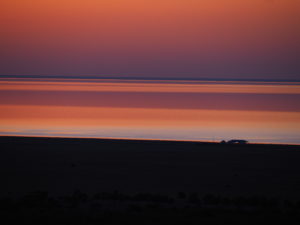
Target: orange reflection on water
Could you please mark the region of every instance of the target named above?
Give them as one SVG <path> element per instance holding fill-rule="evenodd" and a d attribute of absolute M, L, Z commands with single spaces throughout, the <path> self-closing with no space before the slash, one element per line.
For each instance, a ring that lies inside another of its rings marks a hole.
<path fill-rule="evenodd" d="M 10 126 L 25 125 L 29 127 L 58 126 L 118 126 L 129 127 L 134 126 L 147 127 L 196 127 L 200 126 L 209 127 L 243 127 L 248 128 L 271 127 L 279 129 L 295 129 L 300 131 L 300 113 L 288 112 L 237 111 L 201 110 L 186 110 L 164 109 L 123 108 L 84 107 L 46 106 L 26 106 L 20 105 L 16 106 L 6 105 L 0 105 L 0 122 L 2 126 Z"/>
<path fill-rule="evenodd" d="M 285 84 L 275 84 L 277 83 L 269 84 L 270 83 L 265 84 L 262 82 L 258 85 L 245 82 L 241 84 L 226 82 L 219 84 L 216 82 L 200 82 L 192 81 L 187 84 L 181 83 L 161 83 L 158 81 L 150 83 L 142 82 L 125 83 L 116 81 L 114 82 L 80 82 L 77 80 L 71 81 L 67 80 L 63 81 L 19 81 L 8 79 L 9 80 L 3 79 L 0 82 L 0 90 L 19 90 L 42 91 L 92 91 L 123 92 L 165 92 L 188 93 L 252 93 L 285 94 L 300 94 L 300 83 L 294 83 L 293 85 Z"/>
<path fill-rule="evenodd" d="M 262 83 L 258 84 L 241 82 L 204 82 L 180 81 L 176 82 L 166 81 L 117 81 L 65 80 L 39 81 L 9 80 L 1 79 L 0 84 L 0 135 L 43 135 L 91 137 L 144 138 L 162 138 L 192 140 L 212 140 L 212 137 L 217 135 L 221 138 L 237 137 L 259 141 L 270 140 L 274 142 L 297 143 L 300 139 L 299 84 Z"/>

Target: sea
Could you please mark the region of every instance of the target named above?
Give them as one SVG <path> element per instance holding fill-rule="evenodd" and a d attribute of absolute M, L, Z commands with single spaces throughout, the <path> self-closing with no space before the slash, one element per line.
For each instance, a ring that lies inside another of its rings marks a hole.
<path fill-rule="evenodd" d="M 86 138 L 108 138 L 203 141 L 218 142 L 236 139 L 246 140 L 252 143 L 300 144 L 300 82 L 295 81 L 215 80 L 180 80 L 146 79 L 128 78 L 124 79 L 63 77 L 24 77 L 0 77 L 0 135 L 5 136 L 79 137 Z"/>

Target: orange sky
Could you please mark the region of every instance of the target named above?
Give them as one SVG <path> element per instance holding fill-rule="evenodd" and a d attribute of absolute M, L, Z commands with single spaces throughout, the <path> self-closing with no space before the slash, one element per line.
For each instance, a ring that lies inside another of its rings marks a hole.
<path fill-rule="evenodd" d="M 0 57 L 1 65 L 0 74 L 33 74 L 88 75 L 117 76 L 188 77 L 253 78 L 294 79 L 299 78 L 299 67 L 296 59 L 299 54 L 300 47 L 299 43 L 300 35 L 299 23 L 300 19 L 300 1 L 295 0 L 115 0 L 2 0 L 0 4 L 0 25 L 1 39 L 0 46 L 1 50 Z"/>
<path fill-rule="evenodd" d="M 294 0 L 0 0 L 0 75 L 44 75 L 77 76 L 84 79 L 88 76 L 151 78 L 153 83 L 141 82 L 105 82 L 107 83 L 69 81 L 25 82 L 21 80 L 9 81 L 4 79 L 0 80 L 0 129 L 21 125 L 30 128 L 30 123 L 39 127 L 77 124 L 81 126 L 104 125 L 129 127 L 131 123 L 135 126 L 193 126 L 222 127 L 234 130 L 234 127 L 248 127 L 278 131 L 287 131 L 295 135 L 299 129 L 299 83 L 272 83 L 266 83 L 258 85 L 251 83 L 172 83 L 154 82 L 155 78 L 231 79 L 300 80 L 300 23 L 300 0 Z"/>

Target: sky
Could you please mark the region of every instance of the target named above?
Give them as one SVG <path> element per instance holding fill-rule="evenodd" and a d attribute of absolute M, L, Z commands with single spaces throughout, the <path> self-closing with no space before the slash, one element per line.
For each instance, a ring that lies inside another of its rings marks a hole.
<path fill-rule="evenodd" d="M 0 0 L 0 75 L 43 75 L 117 77 L 199 79 L 203 78 L 216 79 L 263 79 L 300 80 L 300 0 L 294 0 L 42 0 Z"/>

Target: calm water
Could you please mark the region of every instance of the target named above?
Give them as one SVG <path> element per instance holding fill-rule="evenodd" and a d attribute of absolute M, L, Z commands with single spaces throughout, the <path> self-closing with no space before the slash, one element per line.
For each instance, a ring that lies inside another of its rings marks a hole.
<path fill-rule="evenodd" d="M 246 139 L 252 142 L 271 143 L 291 143 L 300 144 L 300 83 L 254 82 L 163 81 L 118 80 L 66 79 L 14 79 L 0 78 L 0 135 L 9 135 L 51 136 L 70 137 L 99 137 L 124 138 L 160 139 L 217 141 L 231 139 Z"/>

